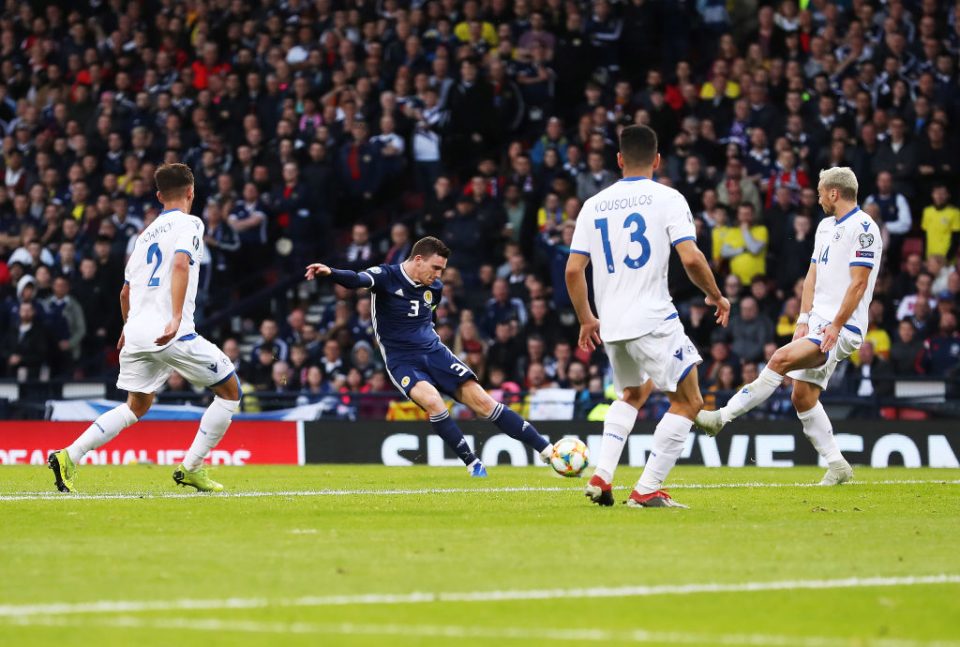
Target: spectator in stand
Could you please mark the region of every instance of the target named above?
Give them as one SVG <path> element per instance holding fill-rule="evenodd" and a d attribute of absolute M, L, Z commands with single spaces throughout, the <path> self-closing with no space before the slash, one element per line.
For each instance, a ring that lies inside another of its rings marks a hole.
<path fill-rule="evenodd" d="M 925 254 L 928 259 L 932 256 L 937 255 L 950 259 L 954 258 L 960 242 L 960 209 L 949 203 L 950 195 L 945 185 L 939 184 L 933 188 L 931 195 L 933 203 L 924 208 L 921 225 L 925 233 Z"/>
<path fill-rule="evenodd" d="M 763 346 L 774 339 L 774 327 L 772 322 L 764 315 L 760 313 L 757 302 L 751 295 L 741 300 L 738 314 L 731 318 L 731 325 L 729 329 L 729 336 L 732 351 L 740 358 L 746 361 L 758 361 L 763 358 Z"/>
<path fill-rule="evenodd" d="M 914 315 L 917 302 L 922 300 L 928 303 L 930 310 L 936 309 L 937 301 L 932 292 L 933 277 L 929 273 L 921 272 L 916 280 L 916 290 L 914 294 L 907 295 L 901 300 L 897 310 L 896 320 L 901 321 Z"/>
<path fill-rule="evenodd" d="M 42 322 L 38 318 L 34 302 L 26 301 L 19 304 L 17 321 L 8 329 L 0 355 L 3 359 L 7 377 L 15 378 L 19 381 L 41 379 L 41 369 L 48 365 L 50 341 L 48 334 Z"/>
<path fill-rule="evenodd" d="M 916 170 L 916 145 L 908 139 L 907 129 L 905 121 L 901 116 L 895 116 L 890 119 L 887 140 L 881 143 L 872 161 L 874 172 L 879 176 L 880 171 L 888 171 L 892 174 L 894 191 L 905 196 L 909 201 L 915 196 L 914 181 Z"/>
<path fill-rule="evenodd" d="M 903 297 L 916 291 L 916 285 L 917 279 L 923 269 L 923 263 L 920 254 L 912 253 L 906 257 L 903 267 L 903 270 L 894 277 L 891 292 L 891 296 L 897 304 Z"/>
<path fill-rule="evenodd" d="M 349 367 L 346 361 L 342 357 L 342 351 L 338 342 L 333 339 L 328 339 L 323 346 L 323 353 L 320 359 L 319 364 L 325 376 L 332 382 L 336 383 L 345 379 Z"/>
<path fill-rule="evenodd" d="M 604 167 L 604 159 L 602 153 L 592 150 L 587 157 L 587 170 L 578 175 L 576 195 L 582 203 L 600 191 L 612 185 L 617 181 L 617 177 L 609 170 Z"/>
<path fill-rule="evenodd" d="M 729 260 L 731 272 L 739 278 L 742 284 L 749 284 L 754 276 L 766 274 L 766 250 L 769 239 L 767 227 L 755 223 L 754 206 L 746 201 L 737 208 L 737 227 L 728 227 L 715 242 L 720 248 L 720 256 L 724 259 Z"/>
<path fill-rule="evenodd" d="M 957 329 L 957 316 L 952 312 L 941 313 L 938 332 L 930 337 L 924 342 L 924 352 L 918 357 L 917 368 L 919 372 L 925 375 L 949 377 L 957 376 L 960 365 L 960 334 Z"/>
<path fill-rule="evenodd" d="M 402 223 L 396 223 L 391 227 L 390 234 L 390 245 L 384 257 L 384 264 L 398 264 L 407 259 L 410 253 L 412 246 L 408 227 Z"/>
<path fill-rule="evenodd" d="M 481 324 L 481 328 L 488 338 L 495 337 L 497 325 L 502 322 L 515 321 L 522 327 L 527 323 L 527 312 L 524 303 L 521 299 L 509 296 L 509 284 L 506 279 L 498 278 L 493 283 L 492 296 L 487 302 Z"/>
<path fill-rule="evenodd" d="M 890 360 L 895 374 L 907 376 L 917 374 L 917 364 L 920 356 L 924 349 L 923 341 L 916 335 L 916 330 L 908 319 L 898 323 L 897 340 L 891 345 Z"/>
<path fill-rule="evenodd" d="M 874 204 L 878 210 L 876 221 L 880 225 L 888 267 L 898 268 L 900 261 L 900 251 L 904 237 L 910 232 L 912 225 L 912 216 L 909 204 L 906 197 L 894 191 L 893 176 L 889 171 L 881 171 L 877 174 L 876 185 L 876 191 L 867 197 L 864 203 L 865 211 Z"/>
<path fill-rule="evenodd" d="M 58 341 L 58 347 L 60 354 L 58 365 L 53 367 L 54 373 L 59 375 L 68 376 L 72 375 L 73 370 L 80 358 L 82 350 L 82 342 L 86 335 L 86 325 L 82 306 L 70 295 L 70 280 L 63 275 L 54 279 L 52 295 L 43 300 L 42 304 L 45 314 L 45 319 L 52 322 L 61 322 L 66 336 Z"/>
<path fill-rule="evenodd" d="M 845 374 L 846 392 L 864 398 L 886 398 L 892 396 L 894 391 L 894 371 L 891 364 L 876 354 L 872 342 L 864 341 L 858 352 L 858 361 L 853 363 Z"/>
<path fill-rule="evenodd" d="M 520 342 L 513 333 L 513 325 L 511 321 L 504 320 L 496 323 L 494 338 L 487 351 L 487 363 L 490 370 L 496 368 L 502 370 L 506 380 L 511 381 L 519 381 L 519 359 L 523 350 Z"/>
<path fill-rule="evenodd" d="M 369 227 L 361 222 L 352 226 L 352 236 L 350 244 L 345 249 L 341 263 L 342 267 L 357 271 L 361 271 L 375 264 L 375 259 L 373 246 L 370 240 Z"/>
<path fill-rule="evenodd" d="M 289 348 L 287 342 L 279 337 L 279 328 L 277 322 L 272 319 L 266 319 L 262 321 L 259 329 L 260 333 L 260 338 L 254 346 L 251 352 L 251 361 L 256 362 L 262 349 L 268 349 L 275 354 L 275 359 L 284 360 L 288 357 Z"/>
<path fill-rule="evenodd" d="M 785 149 L 778 153 L 776 164 L 768 180 L 765 204 L 766 209 L 772 208 L 775 192 L 782 187 L 789 189 L 792 202 L 798 202 L 802 189 L 810 187 L 810 183 L 805 171 L 796 165 L 796 156 L 792 149 Z"/>

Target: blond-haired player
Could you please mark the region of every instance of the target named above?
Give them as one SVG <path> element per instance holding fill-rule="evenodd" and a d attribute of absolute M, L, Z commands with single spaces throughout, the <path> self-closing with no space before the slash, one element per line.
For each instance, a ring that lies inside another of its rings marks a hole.
<path fill-rule="evenodd" d="M 775 352 L 767 366 L 755 381 L 743 387 L 718 411 L 701 411 L 695 423 L 710 435 L 717 435 L 724 425 L 754 408 L 771 396 L 788 374 L 794 381 L 792 400 L 806 435 L 829 467 L 820 485 L 838 485 L 851 479 L 854 471 L 842 455 L 833 435 L 831 423 L 819 399 L 837 365 L 859 348 L 868 325 L 868 311 L 881 261 L 882 245 L 879 226 L 857 205 L 858 182 L 854 173 L 849 167 L 837 167 L 821 171 L 818 185 L 819 203 L 828 217 L 821 221 L 816 232 L 814 252 L 803 286 L 801 312 L 793 340 Z"/>

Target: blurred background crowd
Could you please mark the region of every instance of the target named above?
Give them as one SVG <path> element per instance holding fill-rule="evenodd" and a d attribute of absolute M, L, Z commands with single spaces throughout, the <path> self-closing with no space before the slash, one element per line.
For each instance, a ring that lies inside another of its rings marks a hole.
<path fill-rule="evenodd" d="M 249 390 L 294 395 L 302 402 L 386 392 L 375 413 L 396 396 L 382 368 L 366 295 L 301 282 L 304 264 L 317 259 L 350 270 L 402 261 L 418 236 L 437 235 L 453 249 L 437 321 L 440 337 L 478 373 L 487 388 L 528 393 L 554 386 L 573 389 L 586 408 L 601 400 L 608 381 L 605 357 L 576 349 L 576 323 L 562 277 L 572 230 L 582 202 L 617 180 L 617 129 L 632 123 L 650 124 L 659 134 L 662 162 L 656 179 L 682 192 L 695 215 L 699 243 L 735 308 L 729 329 L 719 329 L 677 262 L 670 272 L 671 290 L 688 332 L 706 359 L 700 369 L 703 389 L 723 393 L 753 379 L 776 347 L 791 338 L 819 220 L 816 185 L 820 168 L 852 166 L 860 181 L 860 203 L 882 227 L 885 250 L 864 348 L 835 379 L 838 391 L 873 400 L 892 394 L 894 376 L 956 377 L 960 363 L 957 304 L 960 293 L 958 182 L 960 4 L 933 0 L 838 1 L 684 0 L 291 0 L 85 1 L 64 5 L 7 0 L 0 18 L 0 123 L 3 175 L 0 185 L 0 359 L 5 377 L 24 381 L 114 380 L 123 266 L 139 231 L 160 213 L 151 176 L 159 162 L 182 161 L 193 167 L 197 185 L 193 212 L 207 222 L 198 319 L 202 332 L 224 347 Z M 176 374 L 167 390 L 191 390 Z"/>

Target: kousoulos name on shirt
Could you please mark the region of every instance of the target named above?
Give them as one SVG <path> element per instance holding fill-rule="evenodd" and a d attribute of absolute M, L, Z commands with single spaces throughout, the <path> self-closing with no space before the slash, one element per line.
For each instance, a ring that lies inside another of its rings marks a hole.
<path fill-rule="evenodd" d="M 594 206 L 595 212 L 601 212 L 617 210 L 624 210 L 653 204 L 653 196 L 649 195 L 635 195 L 619 198 L 597 200 Z"/>

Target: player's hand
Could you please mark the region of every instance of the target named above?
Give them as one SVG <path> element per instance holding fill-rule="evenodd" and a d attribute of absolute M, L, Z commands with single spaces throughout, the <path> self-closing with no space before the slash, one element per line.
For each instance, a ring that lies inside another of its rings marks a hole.
<path fill-rule="evenodd" d="M 122 350 L 125 344 L 125 334 L 123 331 L 117 343 L 117 350 Z"/>
<path fill-rule="evenodd" d="M 324 277 L 329 276 L 332 272 L 329 267 L 322 263 L 315 263 L 307 266 L 305 274 L 305 277 L 308 281 L 318 277 Z"/>
<path fill-rule="evenodd" d="M 727 327 L 728 323 L 731 306 L 729 300 L 722 296 L 718 299 L 714 299 L 708 296 L 705 300 L 707 304 L 716 307 L 716 322 L 723 327 Z"/>
<path fill-rule="evenodd" d="M 839 335 L 839 329 L 835 324 L 831 323 L 823 329 L 823 336 L 820 347 L 821 352 L 825 354 L 835 347 L 837 343 Z"/>
<path fill-rule="evenodd" d="M 166 326 L 162 335 L 155 340 L 156 345 L 162 346 L 170 342 L 174 337 L 179 329 L 181 320 L 176 318 L 170 321 Z"/>
<path fill-rule="evenodd" d="M 581 349 L 593 351 L 602 343 L 599 333 L 600 325 L 600 320 L 593 318 L 581 324 L 578 344 Z"/>
<path fill-rule="evenodd" d="M 804 323 L 805 324 L 798 324 L 792 339 L 793 342 L 798 339 L 805 338 L 809 333 L 809 325 Z"/>

